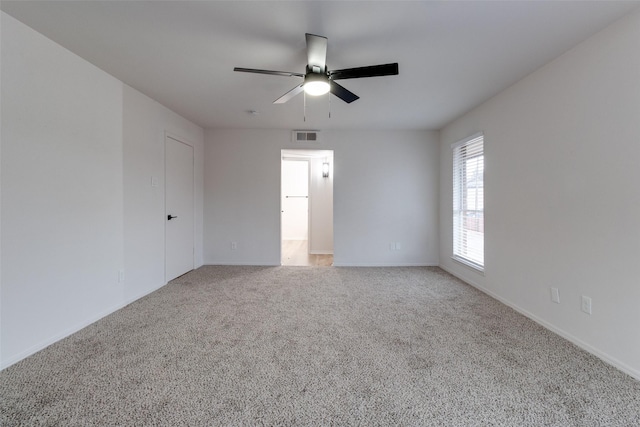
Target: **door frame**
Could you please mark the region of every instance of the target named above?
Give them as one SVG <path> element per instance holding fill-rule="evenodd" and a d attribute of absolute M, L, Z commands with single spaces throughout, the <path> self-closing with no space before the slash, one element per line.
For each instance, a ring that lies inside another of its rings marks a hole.
<path fill-rule="evenodd" d="M 163 139 L 164 181 L 163 201 L 164 207 L 163 221 L 164 225 L 164 273 L 165 283 L 168 283 L 167 276 L 167 222 L 166 218 L 168 214 L 167 211 L 167 199 L 166 195 L 167 188 L 166 184 L 167 174 L 167 152 L 166 148 L 168 139 L 171 139 L 177 142 L 191 147 L 193 155 L 192 158 L 192 200 L 193 226 L 192 233 L 193 239 L 192 262 L 192 269 L 195 269 L 196 233 L 196 202 L 195 193 L 196 187 L 195 172 L 195 145 L 187 139 L 181 136 L 165 130 Z"/>
<path fill-rule="evenodd" d="M 308 228 L 307 251 L 309 255 L 316 254 L 324 254 L 324 252 L 311 253 L 313 234 L 312 236 L 313 213 L 311 207 L 313 206 L 312 201 L 314 192 L 312 190 L 312 161 L 324 157 L 331 152 L 331 178 L 334 183 L 333 170 L 333 164 L 335 164 L 335 150 L 332 148 L 292 148 L 289 147 L 280 149 L 280 172 L 279 176 L 280 182 L 280 190 L 279 194 L 280 200 L 280 211 L 279 256 L 280 264 L 282 261 L 282 235 L 283 231 L 282 222 L 282 164 L 283 160 L 296 160 L 307 161 L 309 165 L 308 172 Z M 332 236 L 335 232 L 333 218 L 331 222 L 332 232 Z M 333 202 L 333 190 L 334 186 L 332 182 L 332 202 Z M 333 255 L 333 251 L 326 253 Z M 297 152 L 299 154 L 291 154 Z"/>

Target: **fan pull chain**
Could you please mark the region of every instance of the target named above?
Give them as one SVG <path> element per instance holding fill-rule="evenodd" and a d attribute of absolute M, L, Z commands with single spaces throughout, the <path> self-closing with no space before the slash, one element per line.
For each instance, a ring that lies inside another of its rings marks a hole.
<path fill-rule="evenodd" d="M 303 92 L 303 121 L 306 122 L 306 92 Z"/>
<path fill-rule="evenodd" d="M 329 111 L 328 116 L 330 120 L 331 117 L 331 95 L 330 93 L 328 94 L 329 100 Z"/>

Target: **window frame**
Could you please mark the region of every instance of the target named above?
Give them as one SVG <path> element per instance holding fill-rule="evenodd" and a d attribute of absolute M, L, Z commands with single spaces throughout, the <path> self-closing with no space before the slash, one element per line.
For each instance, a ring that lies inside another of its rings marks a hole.
<path fill-rule="evenodd" d="M 483 273 L 485 268 L 484 255 L 484 132 L 478 132 L 451 145 L 452 151 L 453 180 L 452 185 L 452 259 Z M 476 184 L 473 196 L 475 203 L 475 209 L 469 209 L 468 205 L 469 195 L 468 178 L 464 178 L 467 174 L 466 168 L 469 161 L 475 161 L 475 179 Z M 471 251 L 472 257 L 467 249 L 461 251 L 460 245 L 467 247 L 467 236 L 470 231 L 477 233 L 480 228 L 482 243 L 479 253 L 477 247 Z M 469 219 L 465 214 L 472 211 L 474 218 L 478 218 L 478 212 L 481 212 L 480 220 L 475 222 L 476 230 L 471 230 L 466 224 Z M 472 154 L 468 156 L 466 152 L 462 153 L 466 148 L 471 148 Z M 481 157 L 481 163 L 479 168 L 477 161 Z M 478 186 L 480 175 L 482 185 Z M 482 209 L 477 209 L 479 204 Z M 477 147 L 480 143 L 479 151 Z M 483 188 L 480 193 L 479 188 Z"/>

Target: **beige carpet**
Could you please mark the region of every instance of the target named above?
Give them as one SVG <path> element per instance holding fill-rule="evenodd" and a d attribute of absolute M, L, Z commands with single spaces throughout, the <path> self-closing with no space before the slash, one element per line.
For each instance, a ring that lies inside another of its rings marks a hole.
<path fill-rule="evenodd" d="M 205 267 L 179 278 L 165 287 L 0 373 L 0 425 L 121 426 L 163 425 L 172 426 L 282 425 L 585 426 L 640 426 L 640 383 L 602 362 L 437 268 Z"/>

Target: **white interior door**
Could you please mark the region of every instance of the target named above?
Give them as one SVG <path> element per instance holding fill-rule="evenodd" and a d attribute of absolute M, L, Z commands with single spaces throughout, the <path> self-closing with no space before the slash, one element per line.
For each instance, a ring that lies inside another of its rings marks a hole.
<path fill-rule="evenodd" d="M 193 147 L 167 136 L 165 140 L 166 149 L 165 154 L 165 203 L 166 210 L 165 215 L 165 279 L 169 281 L 193 269 L 194 265 L 194 158 Z"/>

